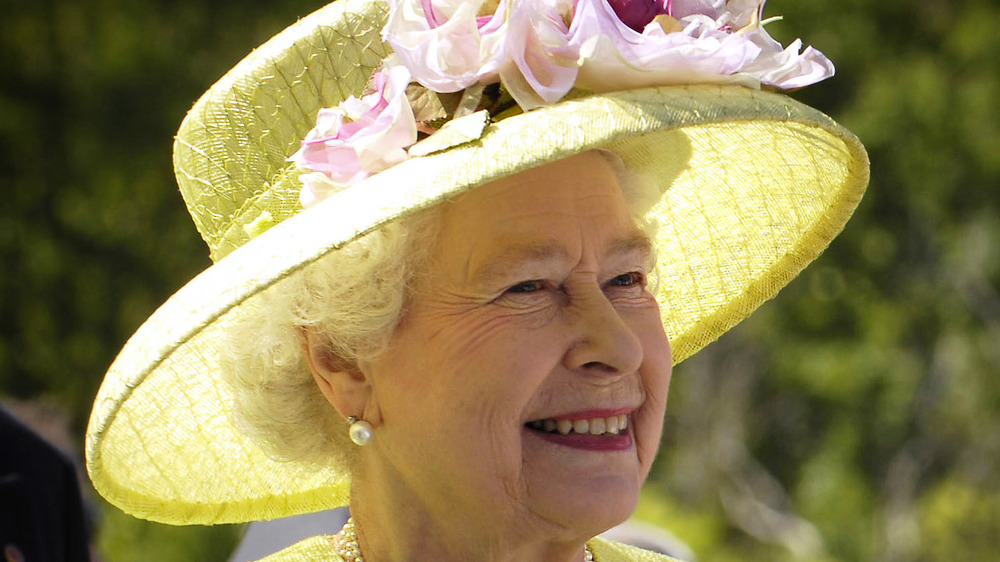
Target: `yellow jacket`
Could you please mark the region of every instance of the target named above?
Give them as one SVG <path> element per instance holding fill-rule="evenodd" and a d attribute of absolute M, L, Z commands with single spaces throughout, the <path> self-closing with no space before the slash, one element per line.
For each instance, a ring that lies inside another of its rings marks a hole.
<path fill-rule="evenodd" d="M 337 555 L 332 545 L 332 536 L 325 536 L 321 535 L 306 539 L 261 560 L 258 562 L 343 562 L 342 558 Z M 596 562 L 680 562 L 673 558 L 602 538 L 595 537 L 588 542 Z"/>

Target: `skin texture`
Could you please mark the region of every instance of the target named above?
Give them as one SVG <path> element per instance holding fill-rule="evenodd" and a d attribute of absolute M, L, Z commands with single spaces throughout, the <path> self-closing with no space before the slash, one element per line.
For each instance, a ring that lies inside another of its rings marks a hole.
<path fill-rule="evenodd" d="M 441 229 L 425 272 L 418 278 L 411 303 L 387 351 L 372 361 L 346 371 L 312 337 L 307 338 L 309 361 L 322 392 L 343 416 L 358 415 L 375 425 L 375 442 L 361 450 L 353 478 L 351 503 L 366 560 L 582 560 L 584 541 L 630 516 L 658 447 L 672 364 L 670 349 L 654 298 L 644 288 L 652 260 L 646 238 L 631 220 L 614 172 L 598 153 L 585 153 L 482 186 L 443 207 Z M 525 426 L 529 421 L 607 410 L 628 411 L 632 442 L 624 450 L 598 451 L 551 442 Z"/>

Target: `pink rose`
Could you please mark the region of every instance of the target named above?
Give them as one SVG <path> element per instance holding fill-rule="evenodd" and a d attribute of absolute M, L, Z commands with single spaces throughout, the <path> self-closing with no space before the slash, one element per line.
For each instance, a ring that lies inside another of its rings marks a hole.
<path fill-rule="evenodd" d="M 476 83 L 489 83 L 498 81 L 497 72 L 503 56 L 502 44 L 506 27 L 505 4 L 502 0 L 491 16 L 478 17 L 484 0 L 391 0 L 391 10 L 387 24 L 383 31 L 383 37 L 392 47 L 399 62 L 409 68 L 415 81 L 436 92 L 456 92 Z"/>
<path fill-rule="evenodd" d="M 410 80 L 410 72 L 404 67 L 395 67 L 389 70 L 377 72 L 373 77 L 374 90 L 360 99 L 351 96 L 336 107 L 321 109 L 317 117 L 317 126 L 308 133 L 299 150 L 288 159 L 310 173 L 300 176 L 304 184 L 300 198 L 303 205 L 307 207 L 342 189 L 403 161 L 407 156 L 405 148 L 414 143 L 417 137 L 416 123 L 405 92 Z"/>
<path fill-rule="evenodd" d="M 574 0 L 519 0 L 510 13 L 505 47 L 509 58 L 501 68 L 500 77 L 503 84 L 511 95 L 525 110 L 559 101 L 573 86 L 577 78 L 579 66 L 579 49 L 570 43 L 570 22 L 573 18 Z"/>
<path fill-rule="evenodd" d="M 392 11 L 383 35 L 396 51 L 392 57 L 408 67 L 418 82 L 437 92 L 455 92 L 472 85 L 500 81 L 520 106 L 526 110 L 559 101 L 575 86 L 599 92 L 665 85 L 705 83 L 734 83 L 756 88 L 763 84 L 784 88 L 799 88 L 833 75 L 833 66 L 827 58 L 811 47 L 800 53 L 802 43 L 796 40 L 786 49 L 768 35 L 761 20 L 764 0 L 501 0 L 492 15 L 479 16 L 484 0 L 393 0 Z"/>
<path fill-rule="evenodd" d="M 621 22 L 633 30 L 639 32 L 658 15 L 672 15 L 672 0 L 607 0 Z"/>
<path fill-rule="evenodd" d="M 705 0 L 675 0 L 667 4 L 670 14 L 659 14 L 639 32 L 622 21 L 608 0 L 579 0 L 571 31 L 571 44 L 578 45 L 583 63 L 577 85 L 596 91 L 618 90 L 661 85 L 702 83 L 736 83 L 758 88 L 761 83 L 784 88 L 798 87 L 824 79 L 833 74 L 832 64 L 819 52 L 809 48 L 800 56 L 798 41 L 785 50 L 767 34 L 760 22 L 761 0 L 735 0 L 730 2 Z"/>
<path fill-rule="evenodd" d="M 680 19 L 692 15 L 703 15 L 713 19 L 717 18 L 726 10 L 728 6 L 742 2 L 751 2 L 757 4 L 759 0 L 673 0 L 670 4 L 671 10 L 670 15 L 675 18 Z"/>
<path fill-rule="evenodd" d="M 680 21 L 671 20 L 677 29 L 666 30 L 655 20 L 647 25 L 641 33 L 634 30 L 620 20 L 606 0 L 579 0 L 572 28 L 572 43 L 579 46 L 583 63 L 577 85 L 597 92 L 664 85 L 712 82 L 742 82 L 730 76 L 755 59 L 761 49 L 744 38 L 717 29 L 714 19 L 704 15 L 690 16 Z"/>

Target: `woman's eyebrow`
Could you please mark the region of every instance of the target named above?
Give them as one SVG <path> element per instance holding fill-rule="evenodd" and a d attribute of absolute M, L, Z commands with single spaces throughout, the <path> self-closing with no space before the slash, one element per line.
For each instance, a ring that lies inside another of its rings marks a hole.
<path fill-rule="evenodd" d="M 512 270 L 524 269 L 525 264 L 569 259 L 569 252 L 564 246 L 555 241 L 506 242 L 502 248 L 482 262 L 481 266 L 471 270 L 468 278 L 475 285 L 487 285 L 500 281 L 507 281 Z"/>
<path fill-rule="evenodd" d="M 646 257 L 651 256 L 653 252 L 653 245 L 648 235 L 640 231 L 635 231 L 629 235 L 611 240 L 605 250 L 605 256 L 623 255 L 633 253 L 639 253 Z"/>
<path fill-rule="evenodd" d="M 516 242 L 504 244 L 501 249 L 484 260 L 481 266 L 470 271 L 468 278 L 474 285 L 487 285 L 509 281 L 510 272 L 522 269 L 527 264 L 569 259 L 569 251 L 557 241 L 538 241 Z M 644 260 L 652 254 L 652 242 L 645 233 L 637 231 L 623 237 L 612 239 L 606 246 L 604 252 L 606 257 L 620 256 L 636 253 L 640 254 Z"/>

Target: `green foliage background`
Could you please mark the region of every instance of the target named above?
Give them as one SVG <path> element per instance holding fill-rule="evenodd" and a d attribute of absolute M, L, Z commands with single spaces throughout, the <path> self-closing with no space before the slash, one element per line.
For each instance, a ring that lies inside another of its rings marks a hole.
<path fill-rule="evenodd" d="M 1000 548 L 1000 61 L 1000 6 L 994 0 L 771 0 L 766 14 L 786 17 L 769 28 L 783 43 L 800 36 L 837 62 L 838 76 L 794 95 L 834 116 L 861 137 L 871 153 L 872 179 L 868 194 L 841 238 L 776 300 L 676 371 L 663 446 L 641 506 L 639 515 L 671 527 L 704 560 L 875 560 L 898 561 L 995 560 Z M 128 336 L 166 297 L 210 263 L 176 191 L 170 164 L 172 135 L 193 100 L 252 48 L 321 3 L 307 0 L 88 0 L 7 0 L 0 24 L 0 259 L 0 397 L 55 401 L 72 414 L 75 434 L 81 436 L 102 374 Z M 239 528 L 171 528 L 138 521 L 104 505 L 97 544 L 105 560 L 225 560 Z"/>

